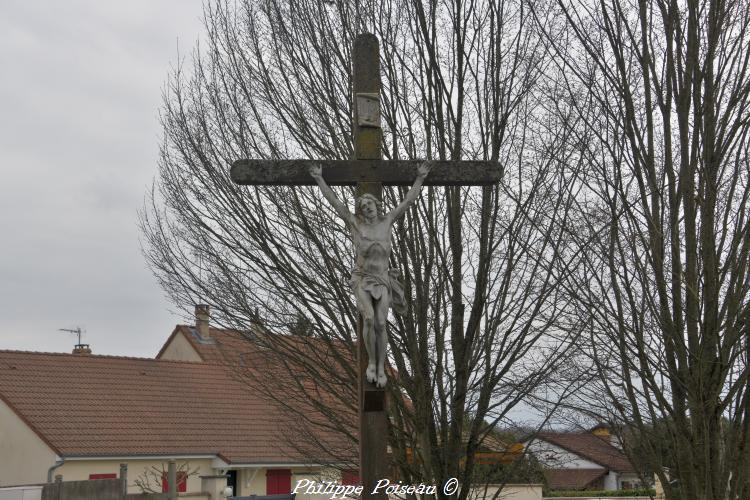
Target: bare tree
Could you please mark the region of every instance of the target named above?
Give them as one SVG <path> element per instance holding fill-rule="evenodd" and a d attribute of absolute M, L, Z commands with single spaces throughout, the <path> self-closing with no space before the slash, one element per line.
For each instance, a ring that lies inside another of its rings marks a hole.
<path fill-rule="evenodd" d="M 557 0 L 549 4 L 534 4 L 535 16 L 552 47 L 556 69 L 549 74 L 566 79 L 554 101 L 560 115 L 576 122 L 579 154 L 587 166 L 577 201 L 578 222 L 568 237 L 577 247 L 579 262 L 566 287 L 578 306 L 577 316 L 586 322 L 589 342 L 581 348 L 599 382 L 579 393 L 581 404 L 590 414 L 603 415 L 620 427 L 629 442 L 637 443 L 638 461 L 645 462 L 665 484 L 667 498 L 694 499 L 750 498 L 750 394 L 748 380 L 750 309 L 749 148 L 750 114 L 750 3 L 737 1 L 620 1 Z"/>
<path fill-rule="evenodd" d="M 212 304 L 226 325 L 243 329 L 262 322 L 264 334 L 247 336 L 290 375 L 282 396 L 269 390 L 267 395 L 298 414 L 300 428 L 309 428 L 309 445 L 315 448 L 316 429 L 334 430 L 351 438 L 329 460 L 351 460 L 356 444 L 355 338 L 356 312 L 347 282 L 353 257 L 348 234 L 316 190 L 279 188 L 240 189 L 229 181 L 228 166 L 236 158 L 349 158 L 352 154 L 350 49 L 359 29 L 375 32 L 381 43 L 383 146 L 386 158 L 496 160 L 504 165 L 504 181 L 487 188 L 428 188 L 394 230 L 392 266 L 402 271 L 410 314 L 389 323 L 390 363 L 398 375 L 390 386 L 391 450 L 402 480 L 441 484 L 451 476 L 461 479 L 461 500 L 467 496 L 476 452 L 489 432 L 551 375 L 567 353 L 570 328 L 554 328 L 568 305 L 558 286 L 569 267 L 561 234 L 567 225 L 578 165 L 568 144 L 575 127 L 545 110 L 537 84 L 549 62 L 546 41 L 538 35 L 523 2 L 431 2 L 392 0 L 377 2 L 247 0 L 239 2 L 214 1 L 205 6 L 206 40 L 193 57 L 190 71 L 177 67 L 167 86 L 162 117 L 165 133 L 156 188 L 141 216 L 146 255 L 160 283 L 175 304 L 187 310 L 197 301 Z M 405 194 L 390 188 L 383 201 L 392 205 Z M 249 368 L 243 375 L 261 380 L 271 372 Z M 351 191 L 341 190 L 342 199 L 352 199 Z"/>
<path fill-rule="evenodd" d="M 144 493 L 160 493 L 164 491 L 168 478 L 168 464 L 162 463 L 158 465 L 152 465 L 143 470 L 141 474 L 135 478 L 133 484 L 137 487 Z M 176 466 L 176 479 L 177 483 L 175 486 L 178 490 L 181 484 L 186 484 L 189 477 L 199 475 L 200 468 L 191 468 L 190 462 L 179 462 Z"/>

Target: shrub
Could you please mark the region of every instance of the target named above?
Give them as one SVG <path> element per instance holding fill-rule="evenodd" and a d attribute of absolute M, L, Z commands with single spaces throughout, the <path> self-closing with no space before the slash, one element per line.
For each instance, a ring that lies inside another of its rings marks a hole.
<path fill-rule="evenodd" d="M 655 490 L 651 489 L 633 489 L 631 490 L 566 490 L 550 491 L 544 496 L 557 497 L 594 497 L 598 496 L 607 497 L 623 497 L 646 496 L 655 496 Z"/>

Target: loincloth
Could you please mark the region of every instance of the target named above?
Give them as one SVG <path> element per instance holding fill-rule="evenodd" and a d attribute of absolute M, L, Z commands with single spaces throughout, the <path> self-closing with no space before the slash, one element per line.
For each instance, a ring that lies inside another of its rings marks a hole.
<path fill-rule="evenodd" d="M 390 269 L 385 273 L 379 274 L 369 273 L 358 269 L 354 269 L 351 276 L 350 283 L 353 289 L 359 288 L 367 292 L 376 300 L 380 299 L 383 291 L 383 287 L 389 291 L 391 299 L 390 306 L 398 315 L 405 315 L 407 311 L 403 287 L 398 279 L 400 275 L 396 269 Z"/>

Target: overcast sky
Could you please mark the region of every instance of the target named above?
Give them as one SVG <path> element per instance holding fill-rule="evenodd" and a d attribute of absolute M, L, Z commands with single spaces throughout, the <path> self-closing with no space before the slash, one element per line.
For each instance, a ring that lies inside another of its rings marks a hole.
<path fill-rule="evenodd" d="M 94 353 L 153 357 L 180 318 L 172 314 L 141 254 L 136 214 L 156 173 L 156 158 L 161 135 L 158 119 L 162 88 L 171 67 L 191 52 L 201 32 L 201 0 L 128 0 L 124 2 L 56 0 L 1 0 L 0 5 L 0 236 L 0 349 L 70 352 L 75 342 L 74 336 L 57 330 L 63 328 L 84 327 L 83 343 L 90 343 Z"/>

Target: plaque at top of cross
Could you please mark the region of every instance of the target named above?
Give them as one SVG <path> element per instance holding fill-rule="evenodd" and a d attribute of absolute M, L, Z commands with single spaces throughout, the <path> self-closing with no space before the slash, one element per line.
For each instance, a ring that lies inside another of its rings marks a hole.
<path fill-rule="evenodd" d="M 360 420 L 360 475 L 364 488 L 363 498 L 384 497 L 384 494 L 371 495 L 371 485 L 388 475 L 386 444 L 388 419 L 385 410 L 385 371 L 384 366 L 387 343 L 385 328 L 388 305 L 401 309 L 400 285 L 387 265 L 390 252 L 390 230 L 393 220 L 400 216 L 418 197 L 421 186 L 448 186 L 489 185 L 498 182 L 502 175 L 501 167 L 497 162 L 468 161 L 382 160 L 382 133 L 380 118 L 380 77 L 378 40 L 373 34 L 360 34 L 355 41 L 353 51 L 353 104 L 354 158 L 347 160 L 261 160 L 243 159 L 235 161 L 230 171 L 233 182 L 243 185 L 319 186 L 326 198 L 348 225 L 354 241 L 357 258 L 351 281 L 360 314 L 358 329 Z M 402 203 L 387 213 L 380 209 L 383 185 L 398 186 L 412 186 Z M 356 186 L 358 214 L 352 214 L 344 203 L 336 197 L 328 185 L 345 185 Z"/>

